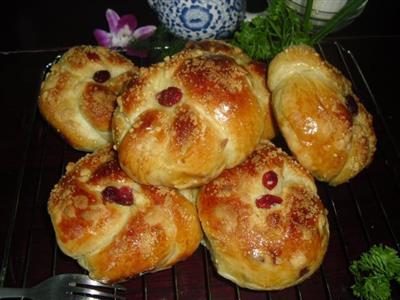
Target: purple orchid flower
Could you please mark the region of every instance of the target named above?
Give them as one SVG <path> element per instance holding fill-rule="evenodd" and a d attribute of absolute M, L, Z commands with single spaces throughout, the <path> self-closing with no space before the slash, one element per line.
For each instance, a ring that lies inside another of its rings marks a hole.
<path fill-rule="evenodd" d="M 113 9 L 107 9 L 106 13 L 106 17 L 109 27 L 110 32 L 100 29 L 95 29 L 94 34 L 95 38 L 100 46 L 112 48 L 121 48 L 126 49 L 128 54 L 142 57 L 146 56 L 147 53 L 144 51 L 132 49 L 128 46 L 133 40 L 144 39 L 152 35 L 156 31 L 156 26 L 150 25 L 137 28 L 138 25 L 136 17 L 132 14 L 124 15 L 121 18 Z"/>

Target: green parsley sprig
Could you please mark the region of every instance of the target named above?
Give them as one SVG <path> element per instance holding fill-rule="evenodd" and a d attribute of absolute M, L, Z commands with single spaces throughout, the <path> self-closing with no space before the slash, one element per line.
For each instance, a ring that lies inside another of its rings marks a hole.
<path fill-rule="evenodd" d="M 309 18 L 305 18 L 304 24 L 296 12 L 288 7 L 283 0 L 273 0 L 269 5 L 265 14 L 256 17 L 250 21 L 244 21 L 239 30 L 234 33 L 233 44 L 241 48 L 251 57 L 255 59 L 268 60 L 287 47 L 294 44 L 309 43 L 309 33 L 312 28 Z"/>
<path fill-rule="evenodd" d="M 352 288 L 353 294 L 358 297 L 368 300 L 388 300 L 391 296 L 391 283 L 395 283 L 400 284 L 400 258 L 396 250 L 387 246 L 381 245 L 374 245 L 366 252 L 364 252 L 358 260 L 354 260 L 349 267 L 350 271 L 354 276 L 355 282 Z"/>
<path fill-rule="evenodd" d="M 232 43 L 241 48 L 252 58 L 267 61 L 273 58 L 275 55 L 291 45 L 304 44 L 313 45 L 319 42 L 335 29 L 345 22 L 348 16 L 352 15 L 367 0 L 349 0 L 341 10 L 323 26 L 317 30 L 313 27 L 311 19 L 313 0 L 308 0 L 306 6 L 303 16 L 298 15 L 295 11 L 286 5 L 285 0 L 271 0 L 264 15 L 260 15 L 249 21 L 244 21 L 235 33 L 233 37 Z"/>

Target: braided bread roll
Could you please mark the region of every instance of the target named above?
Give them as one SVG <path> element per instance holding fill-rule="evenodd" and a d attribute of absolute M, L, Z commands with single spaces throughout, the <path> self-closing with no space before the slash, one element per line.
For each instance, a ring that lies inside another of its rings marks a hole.
<path fill-rule="evenodd" d="M 116 98 L 127 86 L 139 69 L 131 61 L 113 50 L 98 46 L 77 46 L 71 48 L 63 54 L 59 61 L 53 65 L 42 83 L 39 98 L 39 108 L 42 115 L 67 141 L 74 149 L 85 151 L 93 151 L 112 142 L 111 127 L 112 115 L 116 105 Z"/>
<path fill-rule="evenodd" d="M 258 290 L 278 290 L 297 284 L 309 277 L 320 265 L 326 252 L 329 238 L 329 229 L 326 211 L 317 193 L 313 177 L 296 161 L 271 143 L 267 143 L 258 147 L 243 163 L 231 169 L 224 170 L 221 175 L 201 188 L 197 203 L 199 216 L 205 236 L 206 245 L 210 251 L 213 262 L 219 274 L 242 287 Z"/>
<path fill-rule="evenodd" d="M 191 255 L 198 248 L 202 235 L 195 206 L 176 190 L 163 187 L 157 187 L 137 184 L 124 173 L 119 166 L 116 154 L 111 148 L 107 147 L 87 155 L 74 164 L 70 163 L 67 167 L 67 172 L 53 189 L 48 202 L 48 209 L 55 232 L 58 245 L 65 254 L 78 260 L 79 264 L 89 271 L 89 275 L 94 279 L 105 282 L 117 282 L 147 272 L 153 272 L 167 268 Z"/>
<path fill-rule="evenodd" d="M 371 162 L 376 148 L 376 138 L 372 124 L 372 117 L 367 111 L 352 90 L 350 82 L 334 67 L 322 59 L 314 49 L 308 46 L 302 45 L 289 47 L 274 58 L 269 66 L 268 75 L 268 84 L 272 94 L 272 104 L 277 123 L 291 151 L 300 163 L 310 171 L 318 180 L 326 182 L 334 186 L 347 181 L 356 175 Z"/>
<path fill-rule="evenodd" d="M 262 137 L 273 137 L 269 106 L 269 95 L 265 80 L 265 68 L 246 57 L 241 50 L 220 42 L 211 42 L 226 50 L 216 51 L 209 47 L 201 46 L 188 48 L 161 63 L 140 70 L 140 74 L 135 82 L 118 100 L 118 106 L 113 117 L 113 130 L 115 145 L 118 152 L 121 166 L 132 179 L 145 184 L 160 185 L 178 188 L 185 188 L 199 186 L 211 180 L 226 168 L 230 168 L 240 163 L 253 151 Z"/>
<path fill-rule="evenodd" d="M 202 40 L 195 42 L 189 42 L 186 46 L 187 49 L 199 49 L 205 51 L 228 56 L 232 58 L 240 65 L 244 66 L 253 74 L 252 79 L 252 84 L 256 92 L 259 93 L 258 97 L 262 98 L 270 98 L 270 94 L 267 85 L 267 64 L 260 61 L 254 61 L 239 48 L 220 40 Z M 273 117 L 272 108 L 269 100 L 267 105 L 265 105 L 264 128 L 262 140 L 272 140 L 275 136 L 278 129 Z"/>

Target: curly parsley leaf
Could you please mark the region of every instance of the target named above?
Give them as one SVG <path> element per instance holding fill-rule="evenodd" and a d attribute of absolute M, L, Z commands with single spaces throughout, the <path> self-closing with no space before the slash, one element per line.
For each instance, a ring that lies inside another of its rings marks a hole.
<path fill-rule="evenodd" d="M 277 54 L 286 48 L 292 45 L 303 44 L 313 45 L 319 42 L 334 29 L 339 27 L 346 20 L 348 16 L 354 14 L 357 10 L 366 0 L 349 0 L 346 4 L 338 13 L 323 26 L 316 31 L 311 21 L 311 16 L 313 4 L 313 0 L 307 0 L 304 15 L 301 16 L 295 11 L 286 5 L 285 0 L 271 0 L 264 15 L 259 16 L 249 21 L 245 20 L 234 34 L 233 38 L 231 42 L 235 45 L 243 49 L 248 55 L 254 59 L 264 60 L 269 61 Z"/>
<path fill-rule="evenodd" d="M 362 254 L 359 260 L 354 260 L 349 268 L 351 273 L 354 275 L 355 282 L 352 287 L 353 293 L 355 296 L 369 300 L 386 300 L 390 299 L 391 293 L 391 283 L 394 282 L 400 283 L 400 258 L 396 250 L 387 246 L 379 245 L 374 245 L 366 252 Z"/>
<path fill-rule="evenodd" d="M 240 47 L 252 58 L 261 60 L 271 58 L 290 45 L 310 42 L 309 32 L 313 28 L 310 22 L 304 23 L 294 10 L 289 8 L 284 1 L 278 0 L 273 0 L 268 7 L 265 15 L 261 15 L 256 17 L 250 21 L 243 22 L 239 30 L 235 32 L 232 43 Z"/>

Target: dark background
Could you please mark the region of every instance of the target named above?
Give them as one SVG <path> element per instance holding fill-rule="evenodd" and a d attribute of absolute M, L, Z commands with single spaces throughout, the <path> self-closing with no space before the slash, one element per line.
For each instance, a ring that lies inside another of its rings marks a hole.
<path fill-rule="evenodd" d="M 60 1 L 38 0 L 36 1 L 14 1 L 9 3 L 10 7 L 6 10 L 2 9 L 2 15 L 0 19 L 1 41 L 0 51 L 47 49 L 73 46 L 79 44 L 95 44 L 96 42 L 93 36 L 93 29 L 98 28 L 108 29 L 105 17 L 106 8 L 112 8 L 121 15 L 131 13 L 137 16 L 139 25 L 157 24 L 157 17 L 151 13 L 146 0 L 80 0 Z M 370 38 L 400 36 L 400 28 L 399 19 L 400 5 L 398 0 L 370 0 L 361 16 L 348 27 L 329 36 L 335 38 Z M 249 0 L 247 5 L 250 11 L 259 11 L 266 7 L 267 0 Z"/>

